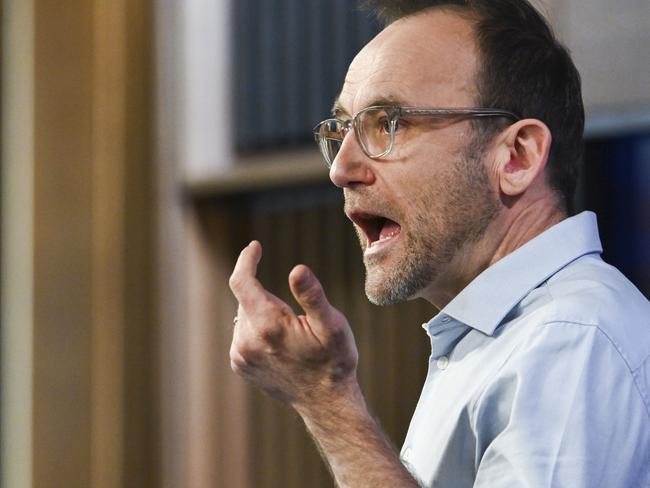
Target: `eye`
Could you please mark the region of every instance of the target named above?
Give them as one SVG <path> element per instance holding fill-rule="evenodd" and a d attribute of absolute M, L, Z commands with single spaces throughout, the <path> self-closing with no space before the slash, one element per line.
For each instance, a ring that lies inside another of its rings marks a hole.
<path fill-rule="evenodd" d="M 384 117 L 379 121 L 380 129 L 380 130 L 387 134 L 390 133 L 391 129 L 391 119 L 388 117 Z M 394 129 L 396 133 L 399 129 L 401 124 L 400 123 L 399 119 L 395 119 L 394 122 Z"/>

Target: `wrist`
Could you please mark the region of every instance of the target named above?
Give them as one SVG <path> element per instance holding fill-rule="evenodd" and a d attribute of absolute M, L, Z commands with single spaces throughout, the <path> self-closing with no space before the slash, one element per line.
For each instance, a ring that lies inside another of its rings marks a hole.
<path fill-rule="evenodd" d="M 296 411 L 306 422 L 310 419 L 317 420 L 321 417 L 329 418 L 343 416 L 353 416 L 362 412 L 367 414 L 367 410 L 365 401 L 359 385 L 355 376 L 338 381 L 326 384 L 322 384 L 317 387 L 312 388 L 307 392 L 294 400 L 291 405 Z"/>
<path fill-rule="evenodd" d="M 335 477 L 338 487 L 368 487 L 385 486 L 414 488 L 418 486 L 401 462 L 392 444 L 368 410 L 358 383 L 355 379 L 339 385 L 325 395 L 321 393 L 315 396 L 316 400 L 294 403 L 293 406 L 300 415 Z"/>

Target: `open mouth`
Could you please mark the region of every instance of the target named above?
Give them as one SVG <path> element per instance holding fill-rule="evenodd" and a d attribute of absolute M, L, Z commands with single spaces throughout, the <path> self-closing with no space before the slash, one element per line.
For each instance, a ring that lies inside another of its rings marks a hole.
<path fill-rule="evenodd" d="M 382 215 L 360 211 L 348 213 L 348 217 L 363 231 L 367 239 L 367 250 L 379 245 L 387 243 L 398 236 L 401 231 L 401 226 L 396 222 Z"/>

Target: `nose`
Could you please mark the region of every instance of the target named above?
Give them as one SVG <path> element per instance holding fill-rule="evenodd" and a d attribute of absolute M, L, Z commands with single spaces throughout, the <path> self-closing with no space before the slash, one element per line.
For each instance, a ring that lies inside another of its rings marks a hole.
<path fill-rule="evenodd" d="M 330 169 L 329 175 L 330 179 L 337 187 L 346 188 L 362 185 L 370 185 L 374 183 L 375 179 L 375 175 L 373 171 L 373 160 L 366 155 L 360 146 L 353 129 L 345 137 L 334 161 Z"/>

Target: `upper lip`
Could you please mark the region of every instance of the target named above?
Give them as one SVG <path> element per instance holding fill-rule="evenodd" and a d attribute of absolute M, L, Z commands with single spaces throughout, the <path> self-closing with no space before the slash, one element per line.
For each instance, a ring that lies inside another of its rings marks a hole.
<path fill-rule="evenodd" d="M 347 217 L 359 227 L 364 233 L 370 243 L 379 240 L 381 230 L 386 220 L 393 220 L 379 212 L 377 212 L 370 210 L 358 208 L 346 211 Z"/>

